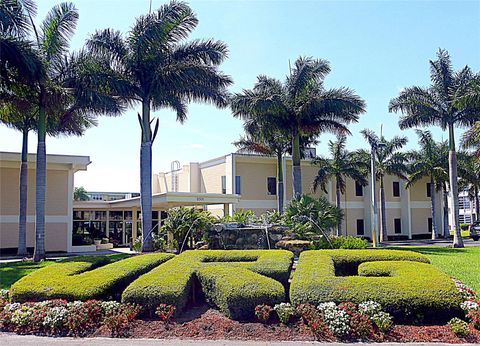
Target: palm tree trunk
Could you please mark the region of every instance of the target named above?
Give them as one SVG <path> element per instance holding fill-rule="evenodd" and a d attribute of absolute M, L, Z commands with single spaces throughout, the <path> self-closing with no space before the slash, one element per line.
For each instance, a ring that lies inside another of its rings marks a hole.
<path fill-rule="evenodd" d="M 277 192 L 278 212 L 283 215 L 284 197 L 284 192 L 283 171 L 283 160 L 282 153 L 278 151 L 277 156 Z"/>
<path fill-rule="evenodd" d="M 339 210 L 341 207 L 341 194 L 339 182 L 337 176 L 336 181 L 336 206 Z M 341 221 L 340 221 L 337 226 L 337 236 L 341 236 L 342 234 L 342 228 Z"/>
<path fill-rule="evenodd" d="M 142 252 L 153 252 L 153 245 L 151 233 L 152 231 L 152 147 L 150 121 L 150 102 L 147 100 L 142 102 L 142 138 L 140 154 L 140 168 L 141 202 L 142 224 L 142 235 L 143 239 L 142 248 Z"/>
<path fill-rule="evenodd" d="M 295 131 L 292 141 L 292 165 L 293 187 L 293 194 L 294 198 L 299 197 L 302 193 L 302 180 L 301 175 L 300 142 L 300 135 L 298 131 Z"/>
<path fill-rule="evenodd" d="M 35 235 L 35 247 L 33 260 L 37 262 L 45 258 L 45 205 L 46 183 L 46 147 L 45 143 L 46 135 L 46 117 L 43 99 L 43 93 L 41 93 L 38 120 L 38 139 L 36 163 L 36 212 Z"/>
<path fill-rule="evenodd" d="M 453 246 L 456 248 L 463 248 L 464 246 L 463 241 L 460 230 L 459 223 L 459 212 L 458 189 L 457 159 L 456 154 L 454 135 L 454 129 L 453 124 L 449 124 L 449 176 L 450 190 L 452 202 L 451 205 L 453 218 L 452 219 L 453 223 L 454 235 Z"/>
<path fill-rule="evenodd" d="M 445 182 L 443 185 L 443 213 L 444 223 L 443 221 L 444 226 L 443 228 L 444 238 L 446 239 L 450 237 L 449 227 L 448 208 L 448 195 L 447 186 Z"/>
<path fill-rule="evenodd" d="M 381 220 L 380 237 L 380 242 L 386 241 L 388 239 L 387 236 L 386 217 L 385 196 L 384 183 L 383 176 L 381 176 L 380 179 L 380 197 L 381 201 L 380 216 Z"/>
<path fill-rule="evenodd" d="M 475 185 L 474 189 L 475 197 L 474 195 L 475 205 L 475 215 L 476 215 L 475 219 L 476 221 L 480 221 L 480 201 L 478 188 Z"/>
<path fill-rule="evenodd" d="M 22 150 L 21 159 L 20 174 L 19 181 L 20 179 L 19 194 L 19 231 L 18 246 L 17 255 L 22 256 L 27 255 L 26 238 L 26 225 L 27 203 L 27 189 L 28 167 L 28 129 L 24 129 L 23 132 Z"/>
<path fill-rule="evenodd" d="M 432 219 L 432 234 L 431 239 L 434 240 L 437 238 L 437 232 L 436 213 L 436 207 L 435 202 L 436 204 L 435 188 L 433 176 L 431 176 L 430 179 L 430 189 L 431 199 Z"/>

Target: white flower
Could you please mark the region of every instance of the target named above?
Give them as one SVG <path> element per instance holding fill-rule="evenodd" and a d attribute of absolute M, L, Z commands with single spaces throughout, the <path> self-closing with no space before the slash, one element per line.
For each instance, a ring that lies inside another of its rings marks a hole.
<path fill-rule="evenodd" d="M 372 301 L 366 301 L 359 304 L 358 307 L 359 312 L 372 316 L 382 311 L 382 306 L 378 302 Z"/>
<path fill-rule="evenodd" d="M 350 318 L 348 314 L 342 309 L 338 308 L 334 302 L 326 302 L 318 305 L 317 309 L 322 312 L 324 321 L 332 332 L 337 336 L 343 336 L 349 333 L 351 329 L 349 324 Z"/>
<path fill-rule="evenodd" d="M 477 302 L 470 300 L 468 300 L 461 303 L 460 306 L 463 310 L 467 312 L 471 310 L 475 310 L 479 308 L 479 304 Z"/>
<path fill-rule="evenodd" d="M 58 306 L 51 308 L 48 312 L 43 321 L 43 325 L 52 328 L 57 328 L 61 327 L 64 323 L 67 317 L 68 313 L 69 312 L 67 308 L 62 306 Z"/>

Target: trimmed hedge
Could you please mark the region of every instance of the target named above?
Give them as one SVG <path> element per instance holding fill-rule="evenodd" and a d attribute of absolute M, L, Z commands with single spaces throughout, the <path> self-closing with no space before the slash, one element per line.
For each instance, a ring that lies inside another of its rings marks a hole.
<path fill-rule="evenodd" d="M 254 302 L 264 299 L 272 299 L 264 293 L 271 289 L 275 302 L 280 302 L 279 288 L 281 288 L 283 298 L 286 292 L 280 283 L 287 285 L 294 255 L 286 250 L 196 250 L 185 252 L 137 279 L 126 288 L 122 295 L 122 302 L 140 304 L 148 311 L 153 311 L 160 303 L 177 305 L 177 313 L 184 309 L 196 290 L 194 286 L 201 285 L 205 296 L 213 303 L 233 318 L 238 318 L 242 319 L 249 314 L 253 315 L 254 307 L 247 313 L 236 309 L 238 298 L 243 295 L 245 299 Z M 227 303 L 222 296 L 235 285 L 239 285 L 232 294 L 232 301 Z M 224 284 L 213 278 L 215 272 L 224 278 L 231 277 Z M 246 284 L 255 280 L 259 283 L 258 286 Z M 246 282 L 245 288 L 239 284 Z M 219 287 L 219 292 L 215 292 L 215 287 Z M 274 280 L 266 280 L 265 276 Z"/>
<path fill-rule="evenodd" d="M 76 257 L 69 260 L 40 269 L 22 278 L 11 287 L 12 300 L 19 302 L 30 301 L 37 301 L 60 298 L 70 300 L 80 300 L 119 297 L 123 289 L 132 281 L 153 268 L 174 257 L 170 254 L 160 253 L 153 253 L 132 257 L 112 263 L 109 258 L 104 256 L 90 256 Z"/>
<path fill-rule="evenodd" d="M 243 320 L 252 318 L 256 306 L 262 304 L 274 305 L 285 300 L 285 289 L 281 283 L 273 279 L 258 274 L 246 269 L 240 268 L 235 268 L 235 275 L 232 275 L 232 269 L 225 266 L 209 266 L 198 269 L 197 275 L 206 298 L 208 302 L 216 306 L 228 317 L 237 320 Z"/>
<path fill-rule="evenodd" d="M 385 310 L 391 313 L 399 320 L 409 320 L 416 319 L 425 321 L 436 320 L 446 320 L 459 313 L 459 306 L 461 299 L 450 277 L 433 267 L 426 256 L 409 251 L 387 250 L 321 250 L 319 251 L 307 251 L 302 253 L 290 287 L 290 298 L 292 303 L 296 305 L 304 303 L 318 304 L 322 302 L 333 301 L 337 303 L 344 301 L 351 301 L 355 303 L 371 300 L 379 302 Z"/>

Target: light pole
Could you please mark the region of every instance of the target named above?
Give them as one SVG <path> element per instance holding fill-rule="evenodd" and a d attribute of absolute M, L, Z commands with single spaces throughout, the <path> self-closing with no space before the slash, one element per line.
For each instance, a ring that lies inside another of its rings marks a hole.
<path fill-rule="evenodd" d="M 376 185 L 376 150 L 385 146 L 385 143 L 381 143 L 371 142 L 371 183 L 370 181 L 371 188 L 371 217 L 372 237 L 373 247 L 377 247 L 378 240 L 378 236 L 377 232 L 378 228 L 378 210 L 377 206 Z"/>

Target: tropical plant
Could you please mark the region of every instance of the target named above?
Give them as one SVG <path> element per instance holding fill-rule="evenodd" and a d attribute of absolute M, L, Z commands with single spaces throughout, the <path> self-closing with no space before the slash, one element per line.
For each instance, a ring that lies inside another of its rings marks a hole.
<path fill-rule="evenodd" d="M 160 229 L 160 233 L 169 234 L 173 235 L 174 243 L 180 252 L 187 246 L 188 247 L 193 248 L 195 242 L 200 241 L 208 227 L 215 222 L 215 218 L 209 212 L 193 208 L 180 207 L 169 210 L 163 226 Z"/>
<path fill-rule="evenodd" d="M 448 180 L 448 145 L 445 141 L 441 142 L 435 142 L 430 131 L 415 130 L 419 139 L 418 142 L 421 149 L 408 153 L 410 164 L 406 187 L 409 188 L 419 181 L 423 178 L 428 177 L 430 182 L 431 209 L 432 213 L 432 239 L 436 239 L 438 233 L 438 229 L 436 219 L 437 212 L 436 207 L 436 192 L 442 188 L 442 183 Z"/>
<path fill-rule="evenodd" d="M 474 154 L 464 152 L 460 152 L 458 158 L 459 187 L 460 187 L 464 190 L 468 191 L 469 198 L 474 201 L 475 209 L 476 220 L 480 220 L 480 196 L 479 198 L 480 190 L 480 159 Z"/>
<path fill-rule="evenodd" d="M 438 125 L 444 130 L 448 130 L 449 140 L 449 175 L 450 195 L 452 200 L 451 207 L 453 218 L 454 239 L 453 243 L 454 247 L 464 247 L 460 232 L 459 221 L 457 158 L 454 131 L 454 127 L 468 127 L 480 120 L 480 113 L 476 104 L 465 103 L 465 96 L 470 95 L 470 84 L 479 77 L 475 75 L 468 66 L 454 73 L 449 54 L 446 50 L 440 49 L 437 53 L 437 60 L 430 62 L 430 69 L 431 87 L 422 87 L 414 86 L 403 89 L 398 96 L 390 101 L 389 110 L 403 112 L 398 123 L 401 129 L 423 126 Z"/>
<path fill-rule="evenodd" d="M 79 187 L 75 187 L 74 190 L 74 200 L 77 201 L 87 201 L 90 199 L 88 195 L 87 196 L 87 192 L 83 186 Z"/>
<path fill-rule="evenodd" d="M 171 1 L 154 12 L 138 17 L 126 38 L 120 32 L 109 29 L 98 31 L 87 40 L 88 51 L 95 60 L 105 62 L 108 66 L 94 74 L 97 89 L 101 90 L 107 86 L 111 90 L 111 94 L 121 106 L 131 106 L 141 104 L 141 114 L 137 114 L 141 129 L 141 153 L 140 157 L 142 225 L 143 231 L 143 252 L 152 251 L 152 212 L 152 145 L 158 130 L 158 118 L 152 131 L 151 111 L 169 107 L 175 111 L 179 122 L 183 123 L 187 117 L 187 104 L 191 101 L 209 102 L 221 107 L 227 106 L 228 96 L 226 88 L 232 81 L 229 77 L 219 72 L 217 66 L 227 57 L 227 46 L 220 41 L 206 40 L 194 40 L 186 43 L 185 40 L 198 24 L 198 19 L 190 7 L 183 2 Z"/>
<path fill-rule="evenodd" d="M 312 185 L 313 192 L 316 192 L 319 186 L 327 194 L 327 183 L 335 178 L 336 204 L 337 208 L 341 209 L 341 194 L 345 194 L 346 190 L 346 179 L 351 178 L 365 187 L 368 183 L 367 176 L 369 168 L 369 162 L 361 155 L 357 152 L 351 152 L 346 149 L 346 135 L 339 135 L 336 141 L 330 141 L 328 146 L 331 158 L 317 157 L 311 163 L 319 168 Z M 337 236 L 341 236 L 342 232 L 341 223 L 339 223 L 337 229 Z"/>
<path fill-rule="evenodd" d="M 478 121 L 469 129 L 463 134 L 462 141 L 462 146 L 465 148 L 471 148 L 475 149 L 476 154 L 480 159 L 480 121 Z"/>
<path fill-rule="evenodd" d="M 257 84 L 262 88 L 262 95 L 254 100 L 254 105 L 263 111 L 261 113 L 273 114 L 280 119 L 277 126 L 287 132 L 291 141 L 292 148 L 293 178 L 293 188 L 294 196 L 302 195 L 301 170 L 300 164 L 301 156 L 301 137 L 304 136 L 316 138 L 321 132 L 329 132 L 337 134 L 349 134 L 347 124 L 358 121 L 358 115 L 366 110 L 364 101 L 351 90 L 344 87 L 333 89 L 325 89 L 324 78 L 330 71 L 329 63 L 325 60 L 299 56 L 284 83 L 272 78 L 260 76 Z"/>
<path fill-rule="evenodd" d="M 384 186 L 384 177 L 387 175 L 393 175 L 403 179 L 407 179 L 407 155 L 399 151 L 401 149 L 407 144 L 407 137 L 394 136 L 389 142 L 383 135 L 378 136 L 372 131 L 364 128 L 361 132 L 367 142 L 373 147 L 375 152 L 376 180 L 380 181 L 380 221 L 380 242 L 387 240 L 388 233 L 386 221 L 385 191 Z M 360 151 L 359 154 L 365 157 L 365 161 L 371 155 L 365 151 Z"/>
<path fill-rule="evenodd" d="M 343 216 L 342 210 L 329 203 L 327 199 L 323 197 L 317 198 L 304 194 L 299 197 L 294 197 L 286 209 L 284 216 L 284 222 L 299 239 L 311 240 L 320 238 L 322 236 L 328 237 L 342 220 Z"/>

